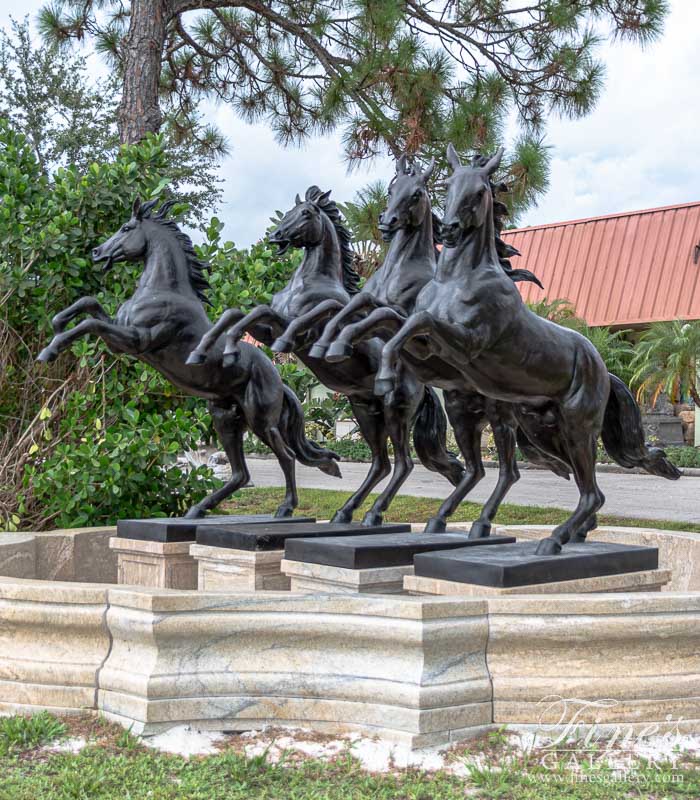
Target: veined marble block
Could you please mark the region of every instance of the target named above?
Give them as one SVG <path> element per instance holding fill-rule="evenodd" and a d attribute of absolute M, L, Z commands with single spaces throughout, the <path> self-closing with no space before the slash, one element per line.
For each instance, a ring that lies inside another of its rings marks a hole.
<path fill-rule="evenodd" d="M 118 584 L 124 585 L 186 590 L 197 588 L 197 564 L 190 554 L 191 542 L 162 542 L 111 537 L 110 548 L 118 553 Z"/>
<path fill-rule="evenodd" d="M 190 544 L 190 554 L 197 564 L 198 572 L 198 587 L 200 591 L 287 591 L 290 587 L 290 579 L 280 571 L 284 550 L 260 551 L 241 550 L 195 544 Z"/>
<path fill-rule="evenodd" d="M 316 593 L 350 594 L 359 593 L 382 594 L 401 594 L 404 590 L 404 578 L 413 574 L 413 565 L 407 565 L 359 569 L 350 569 L 339 567 L 284 559 L 281 563 L 282 572 L 291 580 L 291 591 L 311 594 Z"/>

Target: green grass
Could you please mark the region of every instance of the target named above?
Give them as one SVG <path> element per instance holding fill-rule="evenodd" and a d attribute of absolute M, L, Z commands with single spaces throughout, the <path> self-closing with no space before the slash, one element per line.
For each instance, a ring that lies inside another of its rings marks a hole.
<path fill-rule="evenodd" d="M 66 732 L 66 727 L 62 722 L 46 712 L 42 712 L 31 717 L 20 717 L 22 716 L 0 718 L 0 757 L 7 756 L 13 753 L 30 749 L 63 738 Z"/>
<path fill-rule="evenodd" d="M 571 511 L 563 509 L 503 504 L 496 518 L 496 522 L 505 525 L 527 524 L 556 525 L 569 518 Z M 282 488 L 252 488 L 243 490 L 235 495 L 233 501 L 223 506 L 223 510 L 235 513 L 255 514 L 273 513 L 284 495 Z M 300 502 L 295 514 L 313 516 L 319 519 L 328 519 L 347 499 L 347 492 L 331 490 L 311 489 L 300 489 L 299 494 Z M 385 522 L 424 522 L 436 513 L 441 501 L 435 498 L 404 496 L 396 497 L 385 517 Z M 612 525 L 689 531 L 700 533 L 700 524 L 622 517 L 602 514 L 598 517 L 600 525 Z M 451 519 L 456 522 L 470 521 L 476 518 L 481 510 L 481 504 L 466 502 L 461 504 Z M 370 507 L 377 495 L 372 494 L 356 516 L 359 521 L 365 511 Z"/>
<path fill-rule="evenodd" d="M 331 761 L 312 760 L 290 752 L 279 764 L 269 763 L 265 755 L 247 758 L 240 752 L 240 739 L 232 736 L 217 755 L 188 759 L 148 750 L 136 740 L 125 739 L 120 729 L 95 719 L 66 722 L 72 735 L 81 734 L 89 743 L 80 753 L 53 753 L 34 746 L 0 757 L 0 800 L 458 800 L 469 797 L 484 800 L 621 800 L 631 798 L 674 800 L 700 797 L 700 769 L 697 761 L 680 759 L 676 765 L 635 763 L 632 776 L 613 776 L 605 765 L 583 768 L 590 781 L 579 783 L 569 765 L 570 755 L 542 764 L 541 753 L 522 754 L 509 749 L 506 742 L 488 737 L 468 744 L 449 755 L 452 762 L 483 753 L 485 766 L 468 768 L 466 778 L 446 773 L 396 769 L 386 774 L 369 774 L 347 751 Z"/>

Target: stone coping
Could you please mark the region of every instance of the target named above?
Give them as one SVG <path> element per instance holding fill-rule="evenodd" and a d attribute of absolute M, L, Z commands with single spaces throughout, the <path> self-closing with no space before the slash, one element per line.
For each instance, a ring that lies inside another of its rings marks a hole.
<path fill-rule="evenodd" d="M 328 732 L 358 731 L 418 747 L 444 744 L 473 735 L 492 725 L 535 725 L 542 720 L 542 698 L 552 695 L 593 701 L 612 697 L 615 705 L 600 712 L 599 723 L 666 725 L 682 716 L 686 730 L 700 729 L 700 593 L 652 593 L 581 595 L 523 595 L 494 598 L 417 597 L 392 595 L 197 592 L 61 582 L 0 578 L 0 712 L 28 712 L 43 708 L 70 713 L 93 710 L 147 735 L 184 723 L 225 730 L 244 730 L 267 725 L 295 725 Z"/>

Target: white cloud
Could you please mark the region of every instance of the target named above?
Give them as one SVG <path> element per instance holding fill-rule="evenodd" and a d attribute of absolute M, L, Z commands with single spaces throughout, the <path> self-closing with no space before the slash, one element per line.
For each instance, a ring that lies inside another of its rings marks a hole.
<path fill-rule="evenodd" d="M 671 0 L 672 11 L 662 40 L 643 50 L 632 44 L 612 43 L 601 51 L 609 69 L 606 86 L 598 108 L 587 118 L 575 121 L 551 119 L 546 136 L 553 155 L 551 187 L 538 206 L 525 215 L 523 223 L 535 224 L 700 199 L 700 160 L 697 156 L 700 121 L 697 32 L 700 27 L 700 4 L 695 0 Z M 280 148 L 266 124 L 246 125 L 227 106 L 211 107 L 211 116 L 231 140 L 232 153 L 221 166 L 225 193 L 220 215 L 225 223 L 224 236 L 244 246 L 262 235 L 274 210 L 289 208 L 295 194 L 313 183 L 332 189 L 337 200 L 349 200 L 368 180 L 390 177 L 392 168 L 387 160 L 377 162 L 348 176 L 337 136 L 312 139 L 303 149 Z M 10 16 L 36 15 L 42 0 L 4 0 L 0 14 L 0 25 L 6 25 Z"/>

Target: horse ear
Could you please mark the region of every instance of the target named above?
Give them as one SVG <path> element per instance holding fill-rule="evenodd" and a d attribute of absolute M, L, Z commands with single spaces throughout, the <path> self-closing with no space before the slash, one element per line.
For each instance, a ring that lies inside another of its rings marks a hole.
<path fill-rule="evenodd" d="M 299 194 L 297 192 L 295 199 L 295 205 L 297 206 L 302 204 L 302 201 Z"/>
<path fill-rule="evenodd" d="M 430 163 L 425 171 L 421 175 L 421 179 L 423 183 L 427 183 L 431 176 L 434 170 L 435 166 L 435 158 L 432 158 Z"/>
<path fill-rule="evenodd" d="M 320 195 L 316 200 L 316 203 L 322 206 L 326 204 L 330 197 L 332 190 L 328 190 Z"/>
<path fill-rule="evenodd" d="M 449 143 L 448 145 L 446 154 L 448 162 L 454 171 L 461 167 L 461 162 L 458 154 L 452 143 Z"/>
<path fill-rule="evenodd" d="M 140 219 L 141 199 L 138 195 L 134 201 L 132 207 L 132 216 L 136 219 Z"/>
<path fill-rule="evenodd" d="M 407 173 L 408 165 L 408 156 L 404 152 L 397 161 L 396 166 L 396 175 L 404 175 Z"/>
<path fill-rule="evenodd" d="M 499 166 L 504 153 L 504 149 L 501 145 L 498 149 L 492 158 L 488 161 L 484 167 L 484 171 L 489 175 L 493 174 Z"/>

